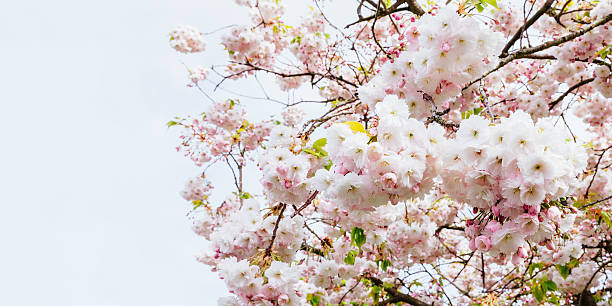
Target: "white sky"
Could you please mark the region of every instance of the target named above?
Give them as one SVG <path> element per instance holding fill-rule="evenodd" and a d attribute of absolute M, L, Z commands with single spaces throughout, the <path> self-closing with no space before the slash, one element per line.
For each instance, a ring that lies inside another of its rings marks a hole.
<path fill-rule="evenodd" d="M 243 10 L 236 14 L 233 1 L 188 0 L 80 1 L 10 1 L 0 9 L 0 100 L 1 105 L 0 136 L 4 144 L 0 154 L 0 305 L 215 305 L 218 297 L 226 294 L 225 286 L 210 269 L 192 258 L 204 247 L 204 240 L 192 233 L 186 215 L 188 205 L 178 194 L 185 180 L 199 173 L 191 162 L 175 151 L 176 135 L 164 126 L 175 115 L 205 111 L 206 101 L 195 90 L 186 88 L 186 72 L 179 60 L 206 65 L 224 62 L 224 52 L 211 37 L 206 54 L 188 57 L 179 56 L 167 45 L 167 34 L 176 24 L 191 24 L 206 32 L 231 23 L 248 23 Z M 268 104 L 255 104 L 259 117 L 278 108 Z M 290 1 L 292 10 L 299 12 L 306 1 Z M 214 179 L 228 175 L 219 167 L 209 174 Z M 252 92 L 257 88 L 239 87 Z M 333 11 L 347 13 L 341 7 Z M 218 92 L 216 98 L 226 97 Z"/>
<path fill-rule="evenodd" d="M 0 154 L 0 204 L 0 305 L 214 305 L 218 296 L 225 295 L 225 286 L 207 267 L 195 261 L 194 257 L 204 246 L 203 239 L 194 234 L 185 215 L 188 205 L 178 194 L 185 180 L 198 173 L 192 163 L 174 151 L 176 136 L 163 125 L 175 115 L 201 112 L 205 104 L 198 93 L 185 87 L 186 75 L 176 53 L 168 47 L 167 34 L 175 24 L 192 24 L 206 32 L 227 23 L 233 4 L 207 0 L 155 1 L 64 1 L 12 1 L 4 3 L 0 12 L 0 97 L 1 105 L 0 136 L 4 144 Z M 203 65 L 221 61 L 202 57 Z M 225 6 L 224 13 L 214 6 Z"/>

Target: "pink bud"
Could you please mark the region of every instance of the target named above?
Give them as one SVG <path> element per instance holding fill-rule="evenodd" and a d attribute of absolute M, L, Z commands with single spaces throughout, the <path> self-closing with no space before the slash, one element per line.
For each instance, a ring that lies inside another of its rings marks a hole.
<path fill-rule="evenodd" d="M 384 175 L 380 177 L 380 181 L 383 186 L 388 189 L 390 189 L 394 188 L 395 185 L 396 187 L 397 179 L 397 178 L 395 174 L 391 172 L 387 173 L 384 174 Z"/>
<path fill-rule="evenodd" d="M 497 206 L 493 206 L 491 210 L 492 210 L 493 214 L 497 217 L 501 216 L 500 215 L 500 210 L 499 206 L 495 205 Z"/>
<path fill-rule="evenodd" d="M 555 249 L 554 246 L 553 241 L 551 240 L 547 240 L 546 242 L 546 246 L 549 250 L 553 250 Z"/>
<path fill-rule="evenodd" d="M 561 221 L 561 214 L 562 214 L 558 207 L 554 206 L 551 206 L 546 212 L 546 216 L 551 220 L 557 222 Z"/>
<path fill-rule="evenodd" d="M 286 176 L 288 172 L 288 168 L 284 165 L 280 165 L 276 167 L 276 169 L 277 173 L 282 176 Z"/>
<path fill-rule="evenodd" d="M 513 253 L 511 260 L 512 264 L 516 265 L 515 266 L 520 264 L 523 260 L 523 258 L 521 258 L 516 252 L 514 255 Z"/>
<path fill-rule="evenodd" d="M 475 239 L 472 239 L 469 241 L 469 245 L 468 246 L 471 251 L 475 251 L 477 249 L 475 241 Z"/>
<path fill-rule="evenodd" d="M 491 243 L 490 238 L 484 235 L 479 235 L 475 240 L 475 245 L 478 250 L 485 252 L 490 250 L 491 246 Z"/>

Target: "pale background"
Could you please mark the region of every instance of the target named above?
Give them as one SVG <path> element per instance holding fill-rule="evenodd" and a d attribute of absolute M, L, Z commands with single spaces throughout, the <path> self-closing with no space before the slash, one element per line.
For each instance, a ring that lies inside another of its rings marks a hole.
<path fill-rule="evenodd" d="M 195 261 L 194 257 L 204 246 L 203 240 L 194 234 L 186 217 L 188 205 L 178 194 L 186 178 L 198 174 L 192 163 L 174 151 L 177 136 L 164 125 L 172 116 L 204 111 L 204 101 L 198 93 L 185 87 L 186 75 L 179 56 L 168 47 L 167 34 L 176 24 L 191 24 L 205 31 L 240 20 L 231 20 L 234 3 L 229 1 L 150 1 L 6 1 L 0 8 L 0 97 L 1 106 L 0 135 L 3 143 L 0 155 L 0 305 L 214 305 L 219 296 L 225 295 L 225 286 L 207 267 Z M 197 61 L 207 64 L 223 60 L 218 51 L 213 59 L 201 54 Z M 208 49 L 219 49 L 212 40 Z"/>
<path fill-rule="evenodd" d="M 207 267 L 195 261 L 194 257 L 204 246 L 205 241 L 192 233 L 186 215 L 188 204 L 177 195 L 186 179 L 198 173 L 193 164 L 175 151 L 176 134 L 163 125 L 174 116 L 203 112 L 207 101 L 195 90 L 186 88 L 186 72 L 181 63 L 209 65 L 223 62 L 225 55 L 214 35 L 210 39 L 207 53 L 193 56 L 180 56 L 168 47 L 167 34 L 176 24 L 190 24 L 207 33 L 223 25 L 249 23 L 244 10 L 238 10 L 232 1 L 189 0 L 171 1 L 136 0 L 132 1 L 40 1 L 9 1 L 0 8 L 0 134 L 3 144 L 0 156 L 0 305 L 215 305 L 218 297 L 226 295 L 225 285 Z M 250 101 L 256 116 L 264 116 L 279 108 L 263 101 Z M 355 16 L 339 5 L 331 10 L 342 15 L 342 26 Z M 311 1 L 289 1 L 292 11 L 301 12 Z M 218 166 L 209 174 L 213 179 L 228 176 Z M 258 89 L 243 84 L 240 88 L 252 94 Z M 214 98 L 225 98 L 226 94 L 217 91 Z"/>

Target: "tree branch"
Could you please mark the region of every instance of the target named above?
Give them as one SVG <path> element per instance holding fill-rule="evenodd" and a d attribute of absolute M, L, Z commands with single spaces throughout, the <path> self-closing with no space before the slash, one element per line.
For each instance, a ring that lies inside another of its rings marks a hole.
<path fill-rule="evenodd" d="M 549 111 L 550 111 L 568 95 L 574 90 L 595 80 L 594 78 L 589 78 L 583 80 L 576 84 L 572 86 L 564 93 L 560 96 L 554 101 L 550 103 L 549 104 Z"/>
<path fill-rule="evenodd" d="M 411 305 L 420 306 L 429 306 L 429 304 L 422 302 L 422 301 L 411 296 L 403 293 L 399 291 L 395 288 L 391 287 L 392 288 L 383 288 L 391 297 L 388 299 L 381 302 L 382 305 L 393 304 L 399 302 L 403 302 L 407 303 Z M 377 286 L 383 287 L 383 282 L 377 278 L 373 277 L 367 277 L 368 281 L 369 280 Z"/>
<path fill-rule="evenodd" d="M 554 1 L 555 0 L 547 0 L 541 8 L 531 17 L 526 21 L 512 37 L 507 43 L 503 49 L 500 57 L 505 57 L 508 55 L 508 51 L 516 42 L 516 41 L 520 39 L 521 35 L 551 7 Z"/>

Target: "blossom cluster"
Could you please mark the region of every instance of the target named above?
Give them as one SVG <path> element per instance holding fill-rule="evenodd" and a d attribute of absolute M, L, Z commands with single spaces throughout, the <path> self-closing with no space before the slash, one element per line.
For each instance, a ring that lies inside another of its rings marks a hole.
<path fill-rule="evenodd" d="M 365 86 L 359 88 L 359 97 L 372 108 L 387 94 L 394 94 L 406 101 L 410 108 L 411 114 L 416 118 L 422 118 L 427 116 L 431 108 L 429 102 L 421 98 L 423 92 L 431 96 L 436 106 L 448 106 L 449 99 L 460 94 L 462 87 L 496 64 L 496 58 L 491 54 L 498 54 L 503 44 L 503 35 L 487 28 L 470 18 L 461 18 L 452 8 L 440 8 L 436 15 L 424 15 L 417 23 L 413 35 L 406 35 L 406 42 L 408 50 L 400 53 L 398 58 L 383 65 L 379 74 Z"/>
<path fill-rule="evenodd" d="M 526 240 L 536 243 L 545 243 L 555 232 L 556 225 L 569 217 L 562 218 L 560 209 L 548 202 L 573 195 L 578 184 L 578 175 L 586 168 L 586 153 L 583 147 L 568 140 L 546 120 L 541 120 L 534 124 L 529 115 L 518 110 L 507 118 L 502 118 L 500 124 L 493 124 L 488 120 L 480 116 L 472 116 L 461 123 L 455 139 L 449 140 L 445 145 L 444 166 L 440 173 L 443 180 L 444 189 L 452 198 L 470 204 L 479 215 L 474 219 L 469 221 L 466 229 L 472 248 L 497 254 L 527 256 Z"/>
<path fill-rule="evenodd" d="M 206 42 L 203 37 L 202 33 L 193 27 L 184 25 L 180 25 L 170 32 L 170 44 L 176 51 L 184 53 L 192 53 L 201 52 L 205 50 L 206 46 Z"/>
<path fill-rule="evenodd" d="M 208 112 L 203 113 L 199 118 L 189 117 L 168 122 L 169 126 L 177 125 L 183 127 L 180 137 L 181 143 L 176 149 L 183 152 L 188 157 L 193 160 L 195 164 L 200 166 L 216 157 L 221 157 L 235 149 L 243 148 L 247 151 L 255 150 L 270 133 L 270 127 L 268 123 L 264 122 L 252 124 L 246 120 L 246 114 L 244 109 L 234 99 L 221 102 L 214 102 L 211 106 Z"/>
<path fill-rule="evenodd" d="M 185 189 L 181 193 L 183 198 L 188 201 L 206 201 L 213 187 L 207 179 L 206 181 L 205 176 L 201 175 L 196 177 L 189 180 L 186 184 Z"/>
<path fill-rule="evenodd" d="M 409 117 L 408 107 L 395 96 L 389 96 L 376 106 L 376 112 L 379 117 L 375 141 L 360 124 L 355 122 L 347 124 L 335 124 L 328 129 L 326 149 L 334 166 L 329 170 L 319 168 L 311 182 L 317 190 L 323 191 L 326 196 L 350 208 L 360 210 L 371 210 L 373 207 L 383 205 L 390 201 L 395 204 L 401 201 L 424 195 L 433 185 L 433 179 L 438 167 L 437 159 L 434 154 L 438 144 L 444 136 L 444 129 L 435 123 L 427 127 L 421 122 Z"/>
<path fill-rule="evenodd" d="M 192 83 L 187 85 L 190 87 L 194 85 L 198 85 L 199 82 L 207 79 L 209 74 L 210 74 L 210 69 L 201 67 L 199 67 L 192 70 L 191 68 L 189 71 L 189 78 Z"/>
<path fill-rule="evenodd" d="M 273 261 L 268 269 L 262 273 L 259 267 L 252 265 L 246 260 L 238 261 L 235 257 L 231 257 L 222 261 L 218 267 L 220 276 L 225 282 L 227 286 L 237 297 L 233 297 L 223 298 L 219 300 L 219 305 L 225 306 L 242 305 L 272 305 L 275 303 L 282 305 L 302 305 L 296 293 L 296 284 L 299 280 L 300 276 L 299 270 L 296 267 L 280 261 Z"/>

